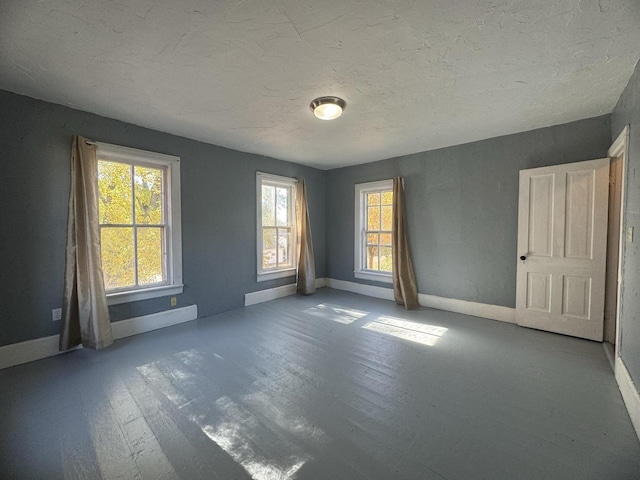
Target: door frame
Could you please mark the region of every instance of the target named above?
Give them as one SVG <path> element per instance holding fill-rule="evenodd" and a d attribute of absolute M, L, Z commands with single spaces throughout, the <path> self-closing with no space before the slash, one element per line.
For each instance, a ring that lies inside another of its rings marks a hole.
<path fill-rule="evenodd" d="M 620 321 L 621 304 L 623 287 L 623 262 L 626 238 L 626 224 L 624 215 L 626 203 L 627 163 L 629 148 L 629 125 L 626 125 L 608 150 L 608 158 L 622 157 L 622 180 L 621 191 L 620 214 L 620 226 L 618 250 L 616 315 L 615 324 L 616 331 L 615 335 L 614 356 L 614 360 L 620 356 L 620 342 L 621 338 Z"/>

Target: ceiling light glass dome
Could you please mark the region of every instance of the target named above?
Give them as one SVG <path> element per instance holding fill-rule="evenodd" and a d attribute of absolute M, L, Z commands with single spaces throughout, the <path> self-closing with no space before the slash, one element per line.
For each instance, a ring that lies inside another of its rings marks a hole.
<path fill-rule="evenodd" d="M 322 120 L 332 120 L 340 117 L 343 111 L 346 106 L 346 102 L 341 98 L 333 96 L 326 96 L 317 98 L 311 102 L 310 107 L 316 117 Z"/>

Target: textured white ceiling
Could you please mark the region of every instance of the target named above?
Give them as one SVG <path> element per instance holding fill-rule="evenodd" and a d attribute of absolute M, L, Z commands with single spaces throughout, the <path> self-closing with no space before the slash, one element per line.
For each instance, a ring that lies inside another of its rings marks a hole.
<path fill-rule="evenodd" d="M 0 88 L 171 133 L 240 150 L 324 168 L 367 162 L 571 121 L 611 112 L 640 56 L 640 0 L 242 0 L 229 1 L 117 0 L 4 0 L 0 2 Z M 312 98 L 334 94 L 347 100 L 346 112 L 338 120 L 327 122 L 314 118 L 308 106 Z"/>

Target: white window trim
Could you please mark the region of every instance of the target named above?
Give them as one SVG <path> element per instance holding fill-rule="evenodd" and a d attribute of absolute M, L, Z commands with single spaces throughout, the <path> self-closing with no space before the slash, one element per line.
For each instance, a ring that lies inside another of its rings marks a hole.
<path fill-rule="evenodd" d="M 180 175 L 180 157 L 104 143 L 96 141 L 97 155 L 105 159 L 130 164 L 149 164 L 167 167 L 167 183 L 169 187 L 169 192 L 166 196 L 166 208 L 169 213 L 166 225 L 168 232 L 166 241 L 167 261 L 167 280 L 165 284 L 107 292 L 107 305 L 114 305 L 179 294 L 183 293 L 182 260 L 181 212 Z"/>
<path fill-rule="evenodd" d="M 365 268 L 364 257 L 364 226 L 366 220 L 364 210 L 365 195 L 369 193 L 393 189 L 393 179 L 357 184 L 355 186 L 355 205 L 354 228 L 354 274 L 355 278 L 385 283 L 393 283 L 393 279 L 391 273 L 368 270 Z"/>
<path fill-rule="evenodd" d="M 296 211 L 296 186 L 298 182 L 295 178 L 281 176 L 260 172 L 256 172 L 256 241 L 257 281 L 259 282 L 288 277 L 296 275 L 297 269 L 297 259 L 295 254 L 297 250 Z M 262 212 L 262 183 L 265 179 L 269 184 L 273 184 L 292 188 L 293 193 L 291 215 L 293 247 L 293 266 L 277 269 L 264 270 L 262 267 L 262 247 L 263 243 Z"/>

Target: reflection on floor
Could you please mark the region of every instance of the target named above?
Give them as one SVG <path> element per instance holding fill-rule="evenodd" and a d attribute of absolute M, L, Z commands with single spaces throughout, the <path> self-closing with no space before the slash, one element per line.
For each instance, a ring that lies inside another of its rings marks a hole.
<path fill-rule="evenodd" d="M 640 448 L 600 344 L 516 327 L 507 324 L 429 309 L 408 312 L 392 303 L 322 288 L 315 296 L 286 298 L 126 339 L 104 352 L 78 351 L 0 372 L 0 479 L 39 479 L 349 479 L 631 479 L 640 477 Z"/>
<path fill-rule="evenodd" d="M 363 328 L 394 336 L 403 339 L 430 346 L 434 346 L 438 340 L 447 330 L 447 328 L 419 323 L 420 322 L 411 322 L 396 318 L 385 316 L 380 316 L 365 324 Z"/>
<path fill-rule="evenodd" d="M 292 418 L 275 408 L 270 400 L 268 383 L 264 383 L 251 394 L 243 395 L 241 404 L 229 397 L 209 373 L 218 367 L 223 370 L 229 368 L 223 357 L 212 355 L 194 349 L 174 354 L 152 363 L 137 368 L 143 377 L 169 400 L 187 418 L 199 427 L 201 431 L 225 451 L 255 479 L 291 479 L 309 457 L 299 443 L 321 438 L 322 432 L 303 418 Z M 265 422 L 272 422 L 282 434 L 278 439 L 278 445 L 271 445 L 276 452 L 271 452 L 256 439 L 269 437 L 269 431 L 265 431 Z M 285 447 L 290 456 L 279 461 L 279 453 Z"/>
<path fill-rule="evenodd" d="M 303 310 L 305 314 L 317 316 L 324 320 L 330 320 L 344 324 L 350 324 L 359 319 L 368 315 L 368 312 L 359 311 L 342 306 L 325 303 L 321 303 L 310 308 Z"/>

